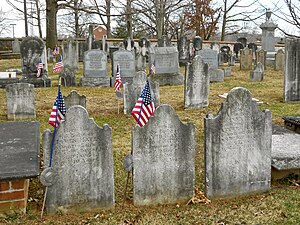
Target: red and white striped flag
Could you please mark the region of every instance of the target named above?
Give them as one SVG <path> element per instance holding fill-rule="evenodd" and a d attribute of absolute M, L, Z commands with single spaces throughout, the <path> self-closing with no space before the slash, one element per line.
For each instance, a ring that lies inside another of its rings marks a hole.
<path fill-rule="evenodd" d="M 154 76 L 156 72 L 155 61 L 154 61 L 151 66 L 151 72 Z"/>
<path fill-rule="evenodd" d="M 38 78 L 40 76 L 43 68 L 43 63 L 41 59 L 40 60 L 40 61 L 37 67 L 37 74 L 36 74 Z"/>
<path fill-rule="evenodd" d="M 154 115 L 155 108 L 153 100 L 151 96 L 151 93 L 149 83 L 147 79 L 146 84 L 140 96 L 131 113 L 134 118 L 141 127 L 145 125 L 149 121 L 150 117 Z"/>
<path fill-rule="evenodd" d="M 59 47 L 56 46 L 54 50 L 53 49 L 53 54 L 54 56 L 59 55 Z"/>
<path fill-rule="evenodd" d="M 118 63 L 117 68 L 115 82 L 114 81 L 115 92 L 122 90 L 121 89 L 122 81 L 121 82 L 120 69 L 119 65 Z"/>
<path fill-rule="evenodd" d="M 66 112 L 66 107 L 64 101 L 64 99 L 60 90 L 60 86 L 59 84 L 58 90 L 58 94 L 57 96 L 50 115 L 48 123 L 54 127 L 57 127 L 60 123 L 63 119 L 64 120 Z"/>
<path fill-rule="evenodd" d="M 53 72 L 59 73 L 63 68 L 64 66 L 61 55 L 59 59 L 53 68 Z"/>

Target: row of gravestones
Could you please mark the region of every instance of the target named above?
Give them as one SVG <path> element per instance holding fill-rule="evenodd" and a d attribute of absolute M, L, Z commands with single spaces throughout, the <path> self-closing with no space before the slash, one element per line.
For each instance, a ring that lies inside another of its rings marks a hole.
<path fill-rule="evenodd" d="M 265 191 L 269 190 L 271 179 L 271 146 L 272 132 L 271 115 L 270 111 L 260 112 L 252 100 L 249 91 L 243 88 L 236 88 L 231 91 L 217 116 L 208 115 L 205 119 L 205 181 L 206 195 L 211 198 L 234 196 Z M 112 129 L 106 124 L 102 128 L 98 127 L 92 119 L 88 117 L 87 111 L 82 106 L 73 106 L 67 112 L 65 119 L 58 128 L 55 138 L 55 145 L 51 170 L 42 180 L 47 187 L 46 209 L 50 212 L 55 212 L 61 207 L 71 210 L 88 210 L 92 208 L 113 207 L 115 199 L 114 194 L 114 181 L 112 143 Z M 195 181 L 195 125 L 191 123 L 183 124 L 179 119 L 172 107 L 168 105 L 161 105 L 156 110 L 154 115 L 145 127 L 134 126 L 132 133 L 132 166 L 130 170 L 133 174 L 133 199 L 135 205 L 165 204 L 186 201 L 193 197 Z M 49 129 L 43 133 L 43 148 L 44 162 L 49 162 L 52 134 Z"/>

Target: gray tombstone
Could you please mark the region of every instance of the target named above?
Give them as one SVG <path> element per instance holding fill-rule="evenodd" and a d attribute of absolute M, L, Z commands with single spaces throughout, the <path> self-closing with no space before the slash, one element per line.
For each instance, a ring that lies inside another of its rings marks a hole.
<path fill-rule="evenodd" d="M 81 106 L 77 105 L 70 108 L 67 112 L 64 120 L 58 127 L 55 138 L 55 142 L 51 172 L 53 179 L 48 184 L 48 189 L 46 201 L 46 208 L 48 212 L 54 213 L 60 209 L 65 209 L 69 211 L 83 211 L 94 210 L 100 208 L 109 208 L 114 206 L 114 178 L 113 165 L 112 142 L 112 130 L 106 123 L 102 128 L 97 125 L 92 118 L 89 118 L 87 111 Z M 44 154 L 45 170 L 48 169 L 51 147 L 52 133 L 47 129 L 43 134 L 43 148 Z"/>
<path fill-rule="evenodd" d="M 177 46 L 179 55 L 179 63 L 180 65 L 184 65 L 189 61 L 190 57 L 189 55 L 190 49 L 189 50 L 190 43 L 186 36 L 182 36 L 184 37 L 180 37 L 177 42 Z"/>
<path fill-rule="evenodd" d="M 228 63 L 229 66 L 235 66 L 235 62 L 236 56 L 232 54 L 233 55 L 230 55 Z"/>
<path fill-rule="evenodd" d="M 80 105 L 85 108 L 86 108 L 86 96 L 84 95 L 79 95 L 76 90 L 72 90 L 70 94 L 67 96 L 65 97 L 64 95 L 64 99 L 65 105 L 67 109 L 71 108 L 71 107 L 76 105 Z"/>
<path fill-rule="evenodd" d="M 151 80 L 153 80 L 158 81 L 161 86 L 168 85 L 179 85 L 183 84 L 183 75 L 179 73 L 179 69 L 178 52 L 176 47 L 150 47 L 149 50 L 149 69 L 154 62 L 155 66 L 155 69 L 156 73 L 151 75 Z"/>
<path fill-rule="evenodd" d="M 211 49 L 216 51 L 219 52 L 220 50 L 220 44 L 217 42 L 212 42 L 210 48 L 211 46 Z"/>
<path fill-rule="evenodd" d="M 186 67 L 185 81 L 184 94 L 184 104 L 186 108 L 200 108 L 207 107 L 209 103 L 208 97 L 209 97 L 210 82 L 209 78 L 208 69 L 208 64 L 204 63 L 203 59 L 199 56 L 197 56 L 193 59 L 192 63 L 188 63 Z"/>
<path fill-rule="evenodd" d="M 300 135 L 289 130 L 281 127 L 280 126 L 279 130 L 277 125 L 275 129 L 273 125 L 272 146 L 272 179 L 276 179 L 275 180 L 284 178 L 291 174 L 300 174 Z"/>
<path fill-rule="evenodd" d="M 124 102 L 124 114 L 130 114 L 133 108 L 141 94 L 144 87 L 146 83 L 147 78 L 147 74 L 142 71 L 138 71 L 133 78 L 133 83 L 127 83 L 123 84 L 124 92 L 123 98 Z M 153 100 L 155 107 L 159 106 L 160 102 L 160 100 L 159 83 L 155 81 L 149 81 L 150 89 Z"/>
<path fill-rule="evenodd" d="M 22 75 L 27 78 L 37 78 L 36 73 L 37 75 L 37 70 L 38 64 L 39 64 L 43 54 L 45 45 L 42 39 L 38 37 L 26 37 L 25 39 L 24 37 L 20 45 L 21 56 L 22 70 Z M 43 69 L 42 74 L 43 75 L 47 76 Z M 42 62 L 45 63 L 45 61 Z"/>
<path fill-rule="evenodd" d="M 194 51 L 194 55 L 198 55 L 200 53 L 197 51 L 202 50 L 202 45 L 203 41 L 201 37 L 199 36 L 195 36 L 193 40 L 193 46 L 195 53 Z"/>
<path fill-rule="evenodd" d="M 224 72 L 224 77 L 230 77 L 231 75 L 231 67 L 225 67 L 223 68 L 222 68 Z"/>
<path fill-rule="evenodd" d="M 267 55 L 267 51 L 266 51 L 262 49 L 256 52 L 256 63 L 260 62 L 263 66 L 265 70 L 267 64 L 266 63 Z"/>
<path fill-rule="evenodd" d="M 300 101 L 300 69 L 299 71 L 300 63 L 300 39 L 286 39 L 285 54 L 286 54 L 285 59 L 285 65 L 284 86 L 284 101 L 288 102 L 289 101 Z"/>
<path fill-rule="evenodd" d="M 266 20 L 262 25 L 261 23 L 260 27 L 262 30 L 262 36 L 261 41 L 262 49 L 268 52 L 275 52 L 275 43 L 276 43 L 275 39 L 274 32 L 277 27 L 277 24 L 274 23 L 270 17 L 272 13 L 269 9 L 266 13 Z"/>
<path fill-rule="evenodd" d="M 3 180 L 22 179 L 35 177 L 39 175 L 40 165 L 40 126 L 39 122 L 35 121 L 29 122 L 1 122 L 0 125 L 0 176 L 0 182 Z"/>
<path fill-rule="evenodd" d="M 135 205 L 170 204 L 180 202 L 186 202 L 194 195 L 195 169 L 194 161 L 195 159 L 195 125 L 191 123 L 185 124 L 182 123 L 172 107 L 168 105 L 160 105 L 156 110 L 153 117 L 151 117 L 147 124 L 142 128 L 137 125 L 133 128 L 132 135 L 133 174 L 133 200 Z"/>
<path fill-rule="evenodd" d="M 65 86 L 76 86 L 76 79 L 74 70 L 73 70 L 68 67 L 64 67 L 62 71 L 60 72 L 60 76 L 62 79 L 62 85 Z"/>
<path fill-rule="evenodd" d="M 200 55 L 204 62 L 205 63 L 207 63 L 209 67 L 208 68 L 210 80 L 210 82 L 223 82 L 224 80 L 224 71 L 220 69 L 218 69 L 218 54 L 216 50 L 208 49 L 203 49 L 199 51 L 199 57 Z"/>
<path fill-rule="evenodd" d="M 53 58 L 54 58 L 53 54 L 53 50 L 50 48 L 48 48 L 47 51 L 47 61 L 49 62 L 53 62 Z"/>
<path fill-rule="evenodd" d="M 258 62 L 255 66 L 253 71 L 250 71 L 250 80 L 253 81 L 262 81 L 264 77 L 264 65 L 262 63 Z"/>
<path fill-rule="evenodd" d="M 252 68 L 252 51 L 250 49 L 246 48 L 240 51 L 240 70 L 251 70 Z"/>
<path fill-rule="evenodd" d="M 267 110 L 263 112 L 259 111 L 256 103 L 252 101 L 250 92 L 244 88 L 237 87 L 231 90 L 228 95 L 226 101 L 222 105 L 218 113 L 215 117 L 209 114 L 204 120 L 205 126 L 204 137 L 205 135 L 205 183 L 206 195 L 211 198 L 235 196 L 266 191 L 270 189 L 271 175 L 271 150 L 272 128 L 272 117 L 271 112 Z"/>
<path fill-rule="evenodd" d="M 15 38 L 17 39 L 14 39 L 13 43 L 12 41 L 12 52 L 15 53 L 20 53 L 20 43 L 19 39 Z"/>
<path fill-rule="evenodd" d="M 127 83 L 132 83 L 133 79 L 133 75 L 134 76 L 136 72 L 135 63 L 135 56 L 133 52 L 131 51 L 123 50 L 113 51 L 112 68 L 112 74 L 113 78 L 112 80 L 112 84 L 114 83 L 114 79 L 117 69 L 117 65 L 119 65 L 120 73 L 121 78 L 123 83 L 129 82 Z"/>
<path fill-rule="evenodd" d="M 76 41 L 73 39 L 67 39 L 67 40 L 62 42 L 62 50 L 64 66 L 72 70 L 73 71 L 77 71 L 79 68 L 78 64 L 79 60 L 79 50 L 78 41 Z"/>
<path fill-rule="evenodd" d="M 277 70 L 284 71 L 285 65 L 285 54 L 283 49 L 279 49 L 275 55 L 275 70 Z"/>
<path fill-rule="evenodd" d="M 7 112 L 7 118 L 10 119 L 16 120 L 21 119 L 31 119 L 36 117 L 35 102 L 34 89 L 34 85 L 26 83 L 15 83 L 13 84 L 9 84 L 6 86 L 6 90 Z"/>
<path fill-rule="evenodd" d="M 106 87 L 110 86 L 110 80 L 108 76 L 107 75 L 107 56 L 106 52 L 97 49 L 93 49 L 93 50 L 86 51 L 84 54 L 84 76 L 81 80 L 81 85 L 84 86 L 106 86 Z"/>

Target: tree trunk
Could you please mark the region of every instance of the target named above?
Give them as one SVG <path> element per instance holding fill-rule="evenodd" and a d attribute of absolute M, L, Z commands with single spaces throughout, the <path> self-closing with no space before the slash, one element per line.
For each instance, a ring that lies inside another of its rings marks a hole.
<path fill-rule="evenodd" d="M 157 5 L 156 9 L 157 17 L 156 23 L 158 24 L 156 24 L 157 34 L 157 39 L 161 39 L 163 35 L 164 27 L 164 16 L 163 3 L 162 1 L 164 0 L 156 0 L 156 7 Z"/>
<path fill-rule="evenodd" d="M 222 23 L 221 37 L 221 41 L 224 41 L 225 39 L 225 30 L 226 26 L 227 14 L 227 0 L 225 0 L 224 3 L 224 11 Z"/>
<path fill-rule="evenodd" d="M 130 38 L 130 40 L 133 40 L 132 22 L 131 4 L 131 0 L 127 0 L 126 15 L 127 13 L 127 38 Z"/>
<path fill-rule="evenodd" d="M 28 25 L 27 20 L 28 22 L 27 15 L 27 5 L 26 0 L 24 0 L 24 14 L 25 28 L 25 35 L 27 38 L 28 34 Z"/>
<path fill-rule="evenodd" d="M 46 0 L 46 44 L 47 48 L 49 48 L 54 49 L 57 43 L 57 15 L 58 7 L 57 0 Z"/>
<path fill-rule="evenodd" d="M 75 7 L 74 12 L 75 28 L 75 37 L 78 38 L 80 37 L 79 20 L 79 16 L 78 5 L 78 0 L 74 0 L 74 9 Z"/>
<path fill-rule="evenodd" d="M 40 13 L 40 9 L 39 0 L 35 0 L 36 9 L 37 13 L 37 20 L 39 33 L 39 37 L 42 38 L 42 33 L 41 22 Z"/>
<path fill-rule="evenodd" d="M 107 33 L 107 38 L 111 38 L 112 37 L 111 30 L 111 16 L 110 18 L 111 10 L 111 0 L 106 0 L 106 9 L 107 21 L 106 25 Z"/>

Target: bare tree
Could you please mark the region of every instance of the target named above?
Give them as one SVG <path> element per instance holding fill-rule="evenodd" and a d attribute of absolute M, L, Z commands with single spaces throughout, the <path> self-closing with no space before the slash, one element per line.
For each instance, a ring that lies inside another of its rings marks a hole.
<path fill-rule="evenodd" d="M 259 0 L 223 0 L 222 9 L 222 20 L 221 37 L 221 41 L 224 41 L 226 35 L 237 33 L 246 28 L 238 24 L 242 22 L 254 22 L 261 17 L 264 13 L 264 9 L 259 8 Z"/>
<path fill-rule="evenodd" d="M 3 34 L 8 31 L 8 26 L 9 28 L 7 17 L 7 12 L 3 11 L 1 7 L 0 12 L 0 35 L 4 35 Z"/>

